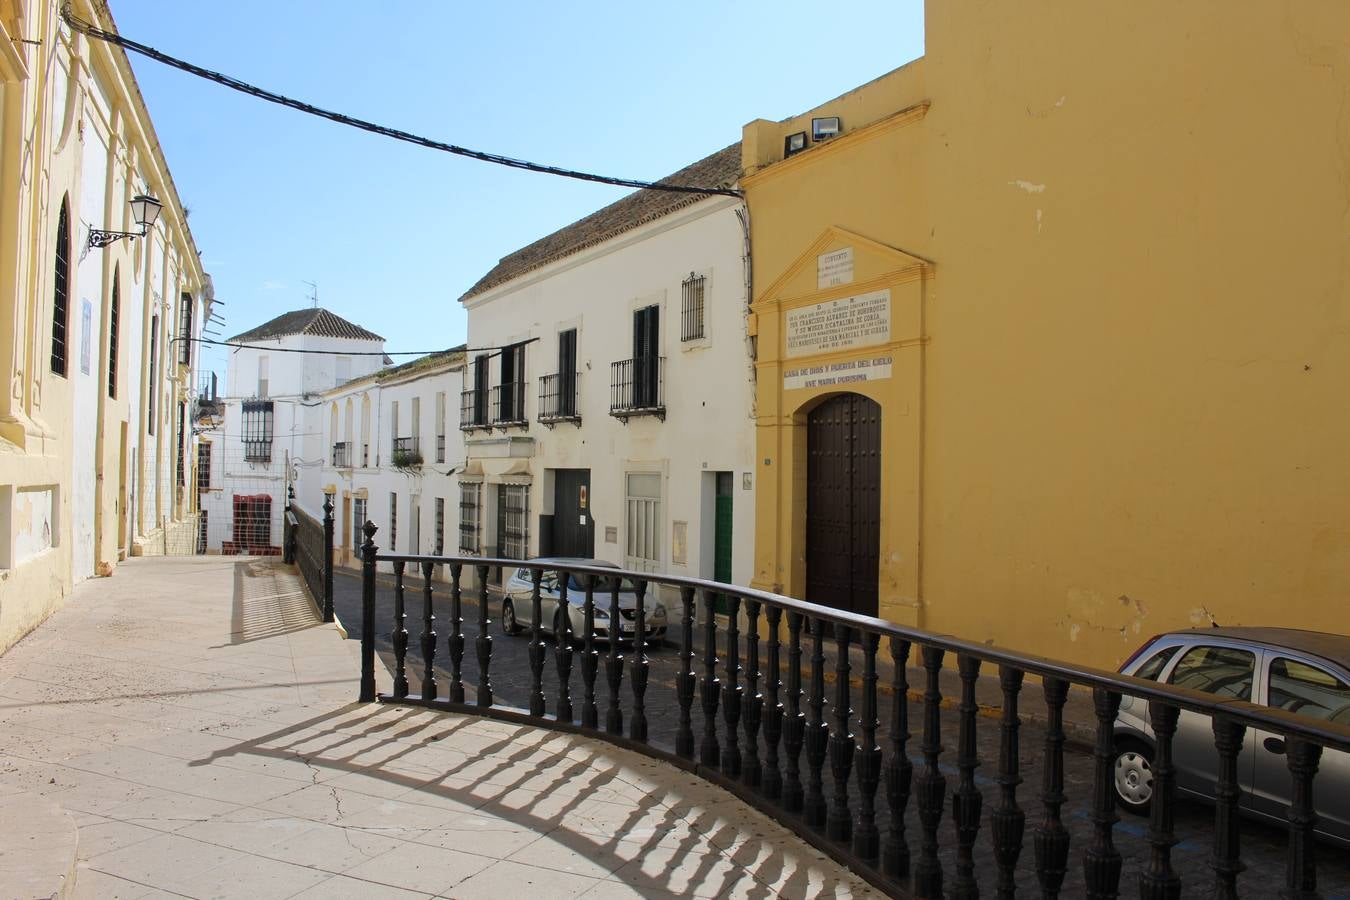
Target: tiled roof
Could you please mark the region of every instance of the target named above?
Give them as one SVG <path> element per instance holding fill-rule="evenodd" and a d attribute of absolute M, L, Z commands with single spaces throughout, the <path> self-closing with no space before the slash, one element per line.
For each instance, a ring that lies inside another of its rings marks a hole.
<path fill-rule="evenodd" d="M 646 189 L 635 192 L 505 257 L 460 298 L 462 302 L 510 280 L 704 199 L 705 195 L 668 192 Z M 664 178 L 660 182 L 708 187 L 727 187 L 735 183 L 741 173 L 741 154 L 738 142 Z"/>
<path fill-rule="evenodd" d="M 424 369 L 430 369 L 441 365 L 462 362 L 467 345 L 462 344 L 455 347 L 418 357 L 393 367 L 385 368 L 373 373 L 373 377 L 379 381 L 402 377 Z"/>
<path fill-rule="evenodd" d="M 294 335 L 306 335 L 376 341 L 384 341 L 383 337 L 365 329 L 323 308 L 313 307 L 285 313 L 267 322 L 234 337 L 229 341 L 244 341 L 277 338 Z"/>

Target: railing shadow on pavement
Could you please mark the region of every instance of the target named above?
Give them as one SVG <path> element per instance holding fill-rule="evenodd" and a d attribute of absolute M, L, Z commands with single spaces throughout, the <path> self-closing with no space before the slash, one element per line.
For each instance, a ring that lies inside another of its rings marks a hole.
<path fill-rule="evenodd" d="M 235 756 L 302 761 L 316 772 L 314 784 L 322 788 L 343 775 L 360 774 L 410 791 L 396 796 L 397 802 L 435 806 L 438 801 L 448 801 L 540 834 L 614 871 L 661 847 L 668 858 L 664 871 L 680 870 L 678 883 L 660 873 L 631 875 L 626 881 L 635 888 L 678 892 L 689 883 L 728 891 L 739 874 L 720 860 L 725 847 L 733 851 L 727 856 L 759 882 L 747 897 L 806 896 L 809 892 L 808 872 L 800 864 L 791 871 L 784 853 L 746 836 L 711 809 L 683 796 L 673 778 L 661 793 L 646 791 L 620 820 L 575 828 L 577 811 L 616 782 L 632 786 L 623 776 L 623 762 L 549 730 L 494 722 L 490 732 L 474 731 L 472 746 L 461 762 L 435 770 L 410 766 L 407 757 L 431 745 L 453 751 L 471 730 L 485 727 L 475 716 L 449 720 L 434 712 L 409 707 L 404 719 L 383 718 L 381 708 L 357 702 L 275 730 L 188 762 L 193 768 L 219 764 Z M 692 870 L 681 864 L 696 856 L 697 864 Z M 339 813 L 330 824 L 345 825 Z"/>
<path fill-rule="evenodd" d="M 320 624 L 312 599 L 303 587 L 288 590 L 282 586 L 271 558 L 257 558 L 237 561 L 233 567 L 234 584 L 231 610 L 230 645 L 243 644 L 309 629 Z"/>
<path fill-rule="evenodd" d="M 1208 885 L 1217 896 L 1235 896 L 1242 870 L 1236 760 L 1248 727 L 1284 736 L 1292 788 L 1284 890 L 1293 897 L 1316 892 L 1314 780 L 1322 750 L 1350 751 L 1350 728 L 1253 704 L 926 632 L 761 591 L 696 579 L 595 567 L 477 558 L 380 554 L 368 521 L 363 546 L 360 699 L 474 714 L 491 719 L 594 736 L 679 766 L 735 794 L 890 893 L 929 897 L 976 897 L 982 876 L 1011 897 L 1030 864 L 1040 893 L 1116 897 L 1128 862 L 1142 898 L 1177 896 L 1183 877 L 1173 863 L 1177 790 L 1171 744 L 1181 711 L 1197 712 L 1214 723 L 1218 784 Z M 1116 717 L 1126 696 L 1145 702 L 1156 739 L 1152 806 L 1144 851 L 1123 856 L 1118 847 L 1113 775 Z M 493 697 L 488 575 L 499 566 L 531 573 L 528 709 L 506 707 Z M 679 597 L 669 626 L 679 632 L 678 717 L 673 753 L 648 740 L 646 590 Z M 1021 763 L 1018 702 L 1027 676 L 1041 681 L 1047 724 L 1039 761 L 1038 815 L 1022 809 L 1016 792 L 1031 768 Z M 1090 784 L 1066 784 L 1064 710 L 1071 685 L 1091 691 L 1096 725 Z M 997 775 L 992 782 L 976 778 L 978 709 L 975 686 L 983 665 L 997 666 L 1002 694 Z M 377 695 L 375 683 L 376 566 L 391 563 L 394 573 L 392 691 Z M 585 584 L 580 635 L 566 616 L 560 635 L 542 639 L 540 584 L 547 571 L 564 587 L 575 577 Z M 960 686 L 954 771 L 944 755 L 942 676 L 947 655 L 955 657 Z M 421 662 L 409 678 L 406 568 L 421 573 Z M 638 598 L 622 640 L 597 648 L 597 609 L 620 623 L 620 579 L 629 579 Z M 1070 798 L 1089 801 L 1091 826 L 1077 872 L 1070 865 L 1070 836 L 1062 808 Z M 441 566 L 450 572 L 451 614 L 438 634 L 432 611 L 432 572 Z M 916 705 L 918 735 L 911 735 L 907 663 L 912 657 L 923 666 L 922 698 Z M 464 628 L 465 569 L 477 575 L 478 619 L 474 635 Z M 881 710 L 877 659 L 884 651 L 892 660 L 889 710 Z M 912 852 L 906 823 L 911 795 L 917 808 L 918 852 Z M 997 805 L 984 816 L 982 781 L 996 785 Z M 438 684 L 436 661 L 442 651 L 449 656 L 449 683 Z M 554 698 L 545 697 L 545 669 L 556 670 Z M 862 681 L 853 679 L 855 645 L 862 649 Z M 573 662 L 580 668 L 581 697 L 573 696 Z M 695 661 L 695 628 L 702 633 L 702 659 Z M 1207 880 L 1198 872 L 1185 872 L 1188 886 Z M 917 762 L 911 758 L 911 737 L 919 737 Z M 957 781 L 948 807 L 949 775 Z M 718 599 L 728 607 L 719 625 Z M 989 841 L 978 840 L 987 818 Z"/>

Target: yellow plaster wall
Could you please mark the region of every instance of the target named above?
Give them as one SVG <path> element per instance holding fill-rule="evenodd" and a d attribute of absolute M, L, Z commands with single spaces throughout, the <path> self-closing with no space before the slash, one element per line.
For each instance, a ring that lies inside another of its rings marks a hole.
<path fill-rule="evenodd" d="M 1199 624 L 1274 624 L 1345 632 L 1350 584 L 1350 297 L 1350 6 L 1338 4 L 1137 3 L 1113 7 L 1029 1 L 1024 4 L 928 4 L 926 59 L 881 80 L 891 110 L 930 100 L 924 119 L 839 148 L 809 164 L 818 149 L 748 177 L 757 297 L 831 224 L 932 260 L 935 277 L 926 283 L 921 379 L 919 626 L 1083 662 L 1114 664 L 1156 631 Z M 764 585 L 801 547 L 779 548 L 771 521 L 757 533 Z M 761 520 L 781 501 L 761 478 Z M 763 421 L 772 380 L 761 378 L 761 438 L 772 434 Z M 886 494 L 882 514 L 908 513 L 905 500 Z M 751 123 L 761 148 L 774 145 L 768 123 Z M 882 577 L 882 612 L 902 606 Z"/>

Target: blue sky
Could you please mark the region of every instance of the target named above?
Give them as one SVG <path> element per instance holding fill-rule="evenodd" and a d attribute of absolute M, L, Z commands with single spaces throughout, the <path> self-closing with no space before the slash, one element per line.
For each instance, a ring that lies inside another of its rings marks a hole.
<path fill-rule="evenodd" d="M 781 119 L 816 105 L 910 61 L 923 53 L 922 0 L 814 2 L 549 3 L 345 2 L 234 0 L 229 3 L 164 3 L 160 0 L 111 0 L 121 33 L 167 53 L 314 104 L 460 145 L 571 168 L 640 179 L 658 179 L 739 139 L 742 125 L 755 118 Z M 308 306 L 309 281 L 317 283 L 320 304 L 384 336 L 390 351 L 443 349 L 466 340 L 466 318 L 456 299 L 504 255 L 622 196 L 626 190 L 497 167 L 359 132 L 251 98 L 132 54 L 131 58 L 207 269 L 213 274 L 227 338 L 284 311 Z M 223 350 L 204 354 L 205 365 L 223 371 Z"/>

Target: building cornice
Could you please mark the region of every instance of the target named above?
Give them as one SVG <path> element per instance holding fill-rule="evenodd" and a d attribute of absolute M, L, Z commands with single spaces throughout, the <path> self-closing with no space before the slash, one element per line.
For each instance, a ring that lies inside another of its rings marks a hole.
<path fill-rule="evenodd" d="M 897 128 L 924 120 L 931 105 L 931 100 L 923 100 L 880 120 L 847 133 L 806 151 L 761 167 L 742 176 L 740 183 L 743 188 L 750 189 L 780 175 L 794 172 L 876 138 Z"/>

